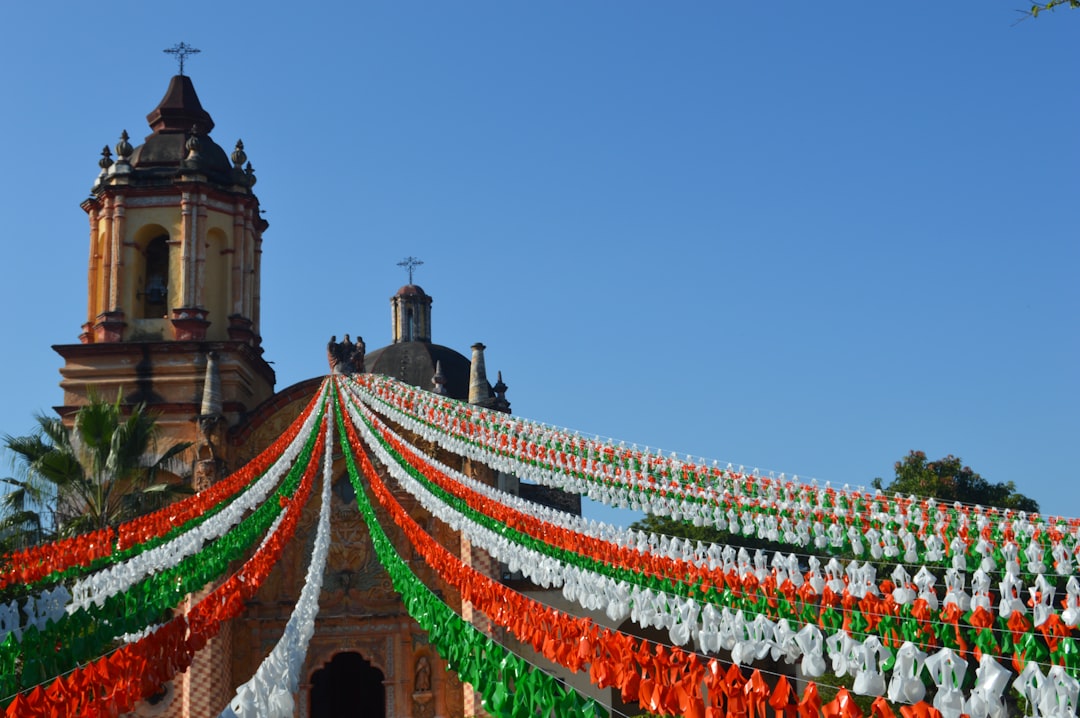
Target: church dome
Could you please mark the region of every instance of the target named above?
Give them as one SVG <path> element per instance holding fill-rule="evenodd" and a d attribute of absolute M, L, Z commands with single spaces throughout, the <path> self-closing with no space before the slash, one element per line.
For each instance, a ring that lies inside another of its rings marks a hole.
<path fill-rule="evenodd" d="M 396 293 L 395 296 L 400 297 L 424 297 L 428 296 L 420 286 L 414 284 L 410 284 L 401 287 Z"/>
<path fill-rule="evenodd" d="M 419 388 L 430 391 L 434 388 L 433 381 L 437 364 L 441 365 L 447 393 L 450 397 L 468 402 L 469 392 L 470 359 L 448 347 L 423 341 L 407 341 L 394 343 L 366 353 L 364 361 L 365 371 L 394 377 Z"/>

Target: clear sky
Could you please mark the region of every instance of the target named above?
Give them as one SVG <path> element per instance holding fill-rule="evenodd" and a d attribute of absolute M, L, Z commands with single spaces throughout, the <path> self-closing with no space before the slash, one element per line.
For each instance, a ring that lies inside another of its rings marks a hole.
<path fill-rule="evenodd" d="M 389 298 L 407 279 L 396 263 L 409 254 L 423 259 L 415 279 L 433 298 L 433 339 L 467 354 L 472 342 L 485 342 L 489 372 L 503 370 L 514 412 L 540 421 L 739 465 L 858 485 L 884 475 L 910 449 L 957 455 L 993 482 L 1011 480 L 1051 512 L 1078 516 L 1080 241 L 1080 86 L 1080 11 L 1065 10 L 1018 23 L 1023 0 L 880 3 L 657 1 L 234 3 L 18 3 L 5 7 L 0 62 L 2 109 L 0 325 L 2 329 L 0 433 L 25 433 L 33 413 L 61 403 L 56 343 L 75 343 L 86 309 L 87 218 L 78 205 L 94 182 L 100 150 L 126 129 L 138 143 L 177 65 L 162 49 L 183 40 L 203 50 L 185 67 L 216 124 L 213 136 L 228 151 L 240 137 L 254 166 L 265 217 L 262 335 L 281 387 L 326 371 L 325 344 L 331 334 L 361 334 L 371 349 L 390 342 Z"/>

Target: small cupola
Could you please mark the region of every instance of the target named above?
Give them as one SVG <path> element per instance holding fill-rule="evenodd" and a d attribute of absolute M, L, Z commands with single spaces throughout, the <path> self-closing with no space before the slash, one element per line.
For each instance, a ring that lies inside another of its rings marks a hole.
<path fill-rule="evenodd" d="M 392 329 L 393 343 L 410 342 L 431 342 L 431 308 L 432 300 L 419 285 L 409 284 L 400 288 L 391 299 L 392 311 Z"/>

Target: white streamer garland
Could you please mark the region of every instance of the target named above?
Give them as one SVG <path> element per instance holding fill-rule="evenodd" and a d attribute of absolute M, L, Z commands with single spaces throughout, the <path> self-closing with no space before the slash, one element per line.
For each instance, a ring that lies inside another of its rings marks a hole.
<path fill-rule="evenodd" d="M 4 640 L 9 632 L 14 632 L 17 640 L 21 640 L 22 631 L 31 624 L 43 630 L 48 620 L 56 620 L 65 613 L 70 614 L 94 604 L 101 608 L 110 596 L 123 592 L 152 574 L 174 567 L 184 559 L 199 552 L 204 545 L 219 538 L 239 522 L 247 512 L 261 504 L 295 462 L 312 430 L 318 411 L 312 411 L 305 419 L 297 435 L 257 482 L 243 490 L 226 508 L 201 524 L 152 549 L 78 579 L 70 590 L 61 584 L 25 598 L 22 614 L 28 617 L 22 621 L 16 600 L 0 605 L 0 643 Z M 280 514 L 267 532 L 267 537 L 273 534 L 280 519 Z M 325 385 L 320 389 L 320 402 L 325 396 L 327 389 Z"/>
<path fill-rule="evenodd" d="M 679 519 L 751 536 L 816 548 L 848 548 L 859 556 L 869 549 L 871 558 L 904 556 L 907 563 L 947 563 L 949 554 L 954 568 L 965 571 L 967 543 L 959 534 L 968 531 L 978 538 L 972 539 L 984 570 L 991 573 L 997 567 L 992 544 L 981 536 L 985 530 L 994 528 L 993 517 L 975 506 L 974 525 L 967 513 L 960 513 L 957 527 L 951 528 L 944 504 L 928 498 L 926 516 L 913 505 L 907 509 L 879 495 L 872 500 L 888 501 L 891 511 L 877 510 L 868 519 L 898 526 L 897 531 L 871 531 L 866 546 L 843 527 L 860 515 L 844 507 L 827 505 L 830 496 L 849 505 L 867 498 L 864 494 L 813 485 L 790 483 L 751 474 L 713 468 L 632 449 L 639 468 L 615 467 L 600 460 L 601 455 L 626 455 L 624 447 L 582 438 L 516 417 L 446 400 L 385 377 L 365 375 L 354 385 L 373 409 L 392 416 L 396 422 L 458 454 L 537 483 L 588 496 L 601 503 Z M 1046 551 L 1049 547 L 1057 575 L 1070 576 L 1080 568 L 1080 522 L 1063 525 L 1064 518 L 1051 525 L 1036 515 L 1007 511 L 997 520 L 997 530 L 1012 533 L 1016 539 L 1002 543 L 1004 560 L 1032 573 L 1042 573 Z M 522 459 L 536 460 L 550 453 L 550 466 L 537 466 Z M 468 440 L 454 431 L 466 423 L 473 429 Z M 572 447 L 558 453 L 544 448 L 552 442 Z M 512 456 L 506 438 L 511 435 L 520 448 Z M 748 484 L 761 491 L 765 496 L 746 496 Z M 645 474 L 661 475 L 667 483 L 660 483 Z M 407 403 L 422 407 L 422 411 L 404 409 Z M 736 503 L 724 511 L 721 504 L 724 500 Z M 658 491 L 657 495 L 645 495 L 646 489 Z"/>
<path fill-rule="evenodd" d="M 1022 582 L 1019 561 L 1009 561 L 998 586 L 1001 599 L 995 607 L 991 591 L 990 573 L 979 567 L 972 576 L 973 597 L 966 594 L 966 573 L 955 565 L 946 571 L 945 583 L 946 593 L 942 604 L 933 588 L 938 579 L 922 565 L 914 580 L 902 565 L 898 565 L 891 576 L 896 587 L 892 597 L 901 605 L 912 603 L 916 598 L 926 599 L 932 609 L 955 602 L 964 612 L 980 604 L 1007 619 L 1014 610 L 1026 615 L 1025 595 L 1032 597 L 1034 605 L 1034 626 L 1038 627 L 1056 613 L 1070 629 L 1080 624 L 1080 583 L 1071 576 L 1066 589 L 1065 612 L 1058 613 L 1054 604 L 1055 589 L 1041 573 L 1035 573 L 1033 581 L 1027 585 Z M 352 381 L 350 388 L 358 400 L 375 411 L 384 410 L 391 420 L 429 441 L 436 441 L 452 453 L 485 463 L 494 469 L 578 494 L 585 481 L 525 464 L 503 456 L 496 457 L 461 439 L 431 431 L 427 424 L 402 410 L 374 401 L 375 397 L 360 384 Z M 554 512 L 537 514 L 535 509 L 522 509 L 505 495 L 494 496 L 489 488 L 479 488 L 469 479 L 462 477 L 469 486 L 500 502 L 575 531 L 643 551 L 663 553 L 665 538 L 642 534 L 635 541 L 625 532 L 609 532 L 600 527 L 595 532 L 558 521 Z M 810 569 L 823 581 L 834 581 L 833 591 L 841 593 L 847 585 L 841 580 L 844 576 L 857 578 L 852 590 L 861 599 L 868 590 L 876 594 L 875 577 L 865 575 L 871 565 L 868 560 L 861 569 L 857 559 L 843 568 L 837 558 L 830 559 L 825 567 L 825 577 L 820 576 L 821 561 L 810 555 Z M 668 544 L 674 545 L 678 553 L 664 554 L 671 558 L 690 561 L 713 569 L 721 559 L 726 573 L 737 565 L 741 576 L 747 575 L 745 552 L 713 544 L 707 559 L 701 555 L 701 550 L 688 541 L 681 543 L 676 539 Z M 789 557 L 789 576 L 798 588 L 800 583 L 795 557 Z M 758 574 L 769 565 L 759 551 L 753 563 Z M 919 556 L 906 556 L 907 563 L 920 565 Z M 778 542 L 779 537 L 770 533 L 761 537 Z M 593 492 L 589 497 L 602 500 Z M 707 522 L 694 520 L 695 526 Z M 880 554 L 875 559 L 888 560 Z"/>
<path fill-rule="evenodd" d="M 713 653 L 721 649 L 730 651 L 735 664 L 750 663 L 770 656 L 792 663 L 802 657 L 802 672 L 810 678 L 824 674 L 826 654 L 832 662 L 833 674 L 854 676 L 853 692 L 878 696 L 888 692 L 891 701 L 914 703 L 923 698 L 921 673 L 925 670 L 939 688 L 933 704 L 948 718 L 957 718 L 965 712 L 971 715 L 995 715 L 1005 710 L 1003 695 L 1009 673 L 991 654 L 983 655 L 978 672 L 986 675 L 966 697 L 958 688 L 962 677 L 955 672 L 967 664 L 947 647 L 928 657 L 909 641 L 901 645 L 888 685 L 881 664 L 893 655 L 874 634 L 860 642 L 841 629 L 826 641 L 815 624 L 803 624 L 797 632 L 786 618 L 773 621 L 763 614 L 732 610 L 618 581 L 521 546 L 480 525 L 448 506 L 414 479 L 377 440 L 351 404 L 346 410 L 364 441 L 398 483 L 428 511 L 513 570 L 519 570 L 534 583 L 545 588 L 561 587 L 564 597 L 588 610 L 603 610 L 616 625 L 627 617 L 640 626 L 667 630 L 672 644 L 684 646 L 693 638 L 699 650 Z M 1032 668 L 1014 682 L 1018 690 L 1031 693 L 1046 715 L 1075 715 L 1080 683 L 1057 666 L 1050 668 L 1055 680 L 1039 682 L 1030 676 L 1042 676 L 1037 663 L 1029 661 Z M 428 462 L 448 477 L 506 505 L 531 504 L 462 475 L 431 458 Z M 752 568 L 744 548 L 739 562 L 740 574 L 752 573 L 760 580 L 764 554 L 759 550 Z M 701 555 L 688 556 L 678 550 L 691 544 L 674 541 L 676 552 L 664 551 L 660 555 L 693 561 Z M 827 573 L 836 582 L 843 573 L 834 558 Z M 955 582 L 945 600 L 959 602 Z M 559 524 L 584 523 L 577 516 Z M 539 509 L 533 513 L 559 514 L 553 509 Z M 593 526 L 590 534 L 611 532 Z M 395 439 L 406 443 L 400 436 L 383 426 Z M 858 568 L 859 561 L 852 561 L 847 569 Z M 711 567 L 717 566 L 715 556 L 708 559 Z M 649 551 L 656 553 L 656 546 L 647 544 Z M 624 538 L 619 545 L 634 545 Z"/>
<path fill-rule="evenodd" d="M 307 654 L 307 648 L 314 631 L 314 620 L 319 611 L 318 599 L 322 589 L 323 576 L 330 542 L 330 514 L 332 475 L 333 436 L 335 427 L 332 407 L 327 410 L 326 440 L 324 453 L 320 512 L 312 554 L 303 588 L 281 638 L 259 666 L 251 679 L 239 687 L 230 703 L 221 713 L 219 718 L 292 718 L 295 708 L 295 696 L 299 688 L 299 675 Z"/>

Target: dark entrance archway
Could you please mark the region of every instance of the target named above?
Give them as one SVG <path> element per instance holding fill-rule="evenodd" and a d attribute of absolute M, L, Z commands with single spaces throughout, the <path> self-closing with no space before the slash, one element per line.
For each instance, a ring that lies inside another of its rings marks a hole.
<path fill-rule="evenodd" d="M 383 672 L 374 667 L 357 652 L 338 653 L 330 662 L 311 676 L 311 705 L 310 718 L 384 718 L 386 714 L 384 678 Z"/>

